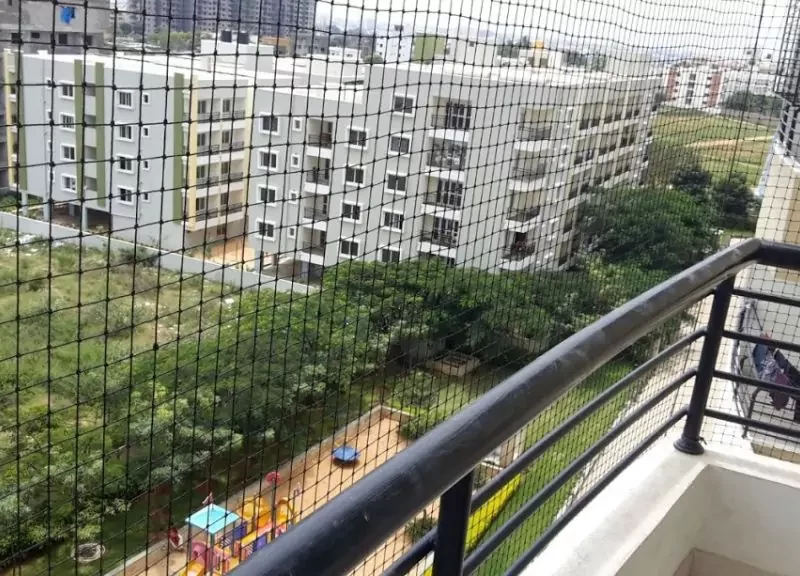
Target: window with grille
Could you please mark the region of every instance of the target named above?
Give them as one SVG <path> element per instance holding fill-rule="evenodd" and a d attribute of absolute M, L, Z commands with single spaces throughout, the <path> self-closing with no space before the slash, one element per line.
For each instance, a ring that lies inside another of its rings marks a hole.
<path fill-rule="evenodd" d="M 133 93 L 128 91 L 117 91 L 117 103 L 119 107 L 126 108 L 133 108 Z"/>
<path fill-rule="evenodd" d="M 278 169 L 278 153 L 271 151 L 260 151 L 259 156 L 259 168 L 268 170 L 273 171 Z"/>
<path fill-rule="evenodd" d="M 125 125 L 123 124 L 118 126 L 117 136 L 120 140 L 133 141 L 133 125 Z"/>
<path fill-rule="evenodd" d="M 134 193 L 132 189 L 126 187 L 118 186 L 118 199 L 120 203 L 127 204 L 133 204 L 133 197 Z"/>
<path fill-rule="evenodd" d="M 279 132 L 280 122 L 278 116 L 272 115 L 262 115 L 260 119 L 260 128 L 262 132 L 273 134 L 278 134 Z"/>
<path fill-rule="evenodd" d="M 349 131 L 349 138 L 348 142 L 350 146 L 358 148 L 367 149 L 367 132 L 363 130 L 351 128 Z"/>
<path fill-rule="evenodd" d="M 62 159 L 65 160 L 74 161 L 76 157 L 75 147 L 71 145 L 62 145 Z"/>
<path fill-rule="evenodd" d="M 395 95 L 393 102 L 393 112 L 410 116 L 414 114 L 415 99 L 413 96 L 403 95 Z"/>
<path fill-rule="evenodd" d="M 263 185 L 259 185 L 259 198 L 262 203 L 271 204 L 275 204 L 277 197 L 277 188 Z"/>
<path fill-rule="evenodd" d="M 349 184 L 353 184 L 360 185 L 364 184 L 365 176 L 364 169 L 360 167 L 348 166 L 345 173 L 345 182 Z"/>
<path fill-rule="evenodd" d="M 342 256 L 355 257 L 359 256 L 360 244 L 357 240 L 340 240 L 340 253 Z"/>
<path fill-rule="evenodd" d="M 74 99 L 74 94 L 75 88 L 73 84 L 60 83 L 60 94 L 62 98 L 70 99 Z"/>
<path fill-rule="evenodd" d="M 393 136 L 390 138 L 389 147 L 390 152 L 398 154 L 406 155 L 410 153 L 411 147 L 411 136 L 398 135 L 400 136 Z"/>
<path fill-rule="evenodd" d="M 385 210 L 383 212 L 383 228 L 393 231 L 401 232 L 403 231 L 404 215 L 402 212 L 397 212 Z"/>
<path fill-rule="evenodd" d="M 119 171 L 133 173 L 133 158 L 127 156 L 119 155 L 117 157 L 117 167 Z"/>
<path fill-rule="evenodd" d="M 401 258 L 401 252 L 399 248 L 381 248 L 381 262 L 388 263 L 399 263 Z"/>
<path fill-rule="evenodd" d="M 395 174 L 387 173 L 387 180 L 386 186 L 388 190 L 394 193 L 403 194 L 407 191 L 407 175 Z"/>
<path fill-rule="evenodd" d="M 356 222 L 360 222 L 361 218 L 361 206 L 358 204 L 350 202 L 342 202 L 342 218 Z"/>

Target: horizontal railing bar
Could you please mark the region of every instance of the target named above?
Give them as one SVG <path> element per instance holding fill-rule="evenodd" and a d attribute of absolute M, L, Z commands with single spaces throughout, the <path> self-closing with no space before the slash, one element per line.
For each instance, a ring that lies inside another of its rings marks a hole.
<path fill-rule="evenodd" d="M 707 409 L 705 412 L 706 417 L 712 418 L 740 425 L 763 430 L 773 433 L 792 437 L 800 440 L 800 429 L 796 430 L 750 418 L 740 416 L 711 409 Z"/>
<path fill-rule="evenodd" d="M 505 576 L 515 576 L 523 571 L 530 563 L 553 539 L 572 520 L 604 489 L 671 428 L 686 416 L 688 412 L 687 408 L 683 408 L 674 414 L 648 436 L 632 451 L 612 468 L 594 485 L 559 517 L 555 519 L 534 544 L 520 556 L 505 574 Z"/>
<path fill-rule="evenodd" d="M 629 301 L 542 354 L 535 360 L 487 392 L 323 506 L 233 571 L 236 576 L 263 576 L 267 574 L 281 574 L 326 576 L 347 573 L 369 553 L 376 549 L 417 513 L 477 465 L 491 452 L 573 387 L 662 322 L 683 310 L 720 282 L 734 275 L 751 261 L 761 246 L 761 240 L 751 239 L 725 249 Z"/>
<path fill-rule="evenodd" d="M 800 388 L 774 383 L 758 379 L 717 370 L 714 370 L 714 377 L 730 381 L 757 387 L 767 391 L 785 393 L 794 396 L 800 397 Z"/>
<path fill-rule="evenodd" d="M 723 330 L 722 336 L 729 339 L 738 340 L 756 344 L 763 344 L 770 347 L 800 353 L 800 344 L 758 336 L 739 332 L 735 332 L 728 330 Z"/>
<path fill-rule="evenodd" d="M 663 362 L 684 349 L 690 344 L 706 334 L 704 328 L 691 333 L 673 344 L 626 375 L 586 404 L 577 412 L 549 432 L 501 471 L 474 496 L 473 503 L 473 510 L 487 501 L 514 477 L 528 467 L 548 449 L 571 430 L 609 401 L 626 387 Z"/>
<path fill-rule="evenodd" d="M 690 369 L 647 400 L 605 434 L 595 443 L 564 468 L 544 487 L 520 508 L 502 525 L 479 545 L 465 561 L 463 574 L 468 575 L 478 568 L 483 561 L 530 516 L 555 493 L 575 474 L 585 466 L 613 441 L 687 381 L 696 375 L 696 369 Z"/>
<path fill-rule="evenodd" d="M 549 432 L 504 468 L 473 496 L 472 509 L 474 510 L 487 501 L 512 479 L 528 467 L 548 449 L 577 425 L 595 412 L 626 387 L 706 334 L 705 328 L 701 328 L 683 337 L 648 360 L 599 394 L 578 411 Z M 418 541 L 386 571 L 385 575 L 403 575 L 427 554 L 433 550 L 437 528 L 433 528 L 424 538 Z"/>
<path fill-rule="evenodd" d="M 800 307 L 800 299 L 797 299 L 769 294 L 738 288 L 734 288 L 732 295 L 751 299 L 796 307 Z"/>
<path fill-rule="evenodd" d="M 793 244 L 778 243 L 761 239 L 759 248 L 754 258 L 762 264 L 779 268 L 789 269 L 796 271 L 800 271 L 800 246 Z"/>

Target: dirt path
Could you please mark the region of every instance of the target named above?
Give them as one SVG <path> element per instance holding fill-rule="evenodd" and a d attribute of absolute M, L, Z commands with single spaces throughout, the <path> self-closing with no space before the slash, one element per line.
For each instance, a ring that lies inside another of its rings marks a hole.
<path fill-rule="evenodd" d="M 707 148 L 727 146 L 732 146 L 744 142 L 760 142 L 772 140 L 773 136 L 769 135 L 767 136 L 761 136 L 738 139 L 708 140 L 699 141 L 686 145 L 690 148 Z"/>

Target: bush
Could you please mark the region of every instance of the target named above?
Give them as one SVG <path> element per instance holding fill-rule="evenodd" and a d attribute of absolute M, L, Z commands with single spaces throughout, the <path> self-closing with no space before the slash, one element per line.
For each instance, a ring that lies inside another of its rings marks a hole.
<path fill-rule="evenodd" d="M 443 421 L 447 417 L 434 411 L 427 412 L 421 411 L 414 417 L 400 427 L 399 431 L 400 435 L 408 441 L 412 442 L 419 438 Z"/>
<path fill-rule="evenodd" d="M 408 523 L 405 529 L 407 534 L 412 541 L 412 543 L 415 543 L 427 534 L 432 529 L 436 526 L 436 520 L 432 517 L 423 512 L 423 515 L 412 520 Z"/>

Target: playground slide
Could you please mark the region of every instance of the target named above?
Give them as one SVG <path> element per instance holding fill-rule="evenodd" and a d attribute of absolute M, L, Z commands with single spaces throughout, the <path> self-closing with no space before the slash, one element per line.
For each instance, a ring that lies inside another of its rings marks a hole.
<path fill-rule="evenodd" d="M 181 573 L 181 576 L 203 576 L 205 573 L 205 564 L 200 560 L 192 560 Z"/>
<path fill-rule="evenodd" d="M 277 503 L 276 510 L 276 526 L 287 527 L 294 522 L 294 511 L 291 505 L 287 499 L 282 499 Z"/>

